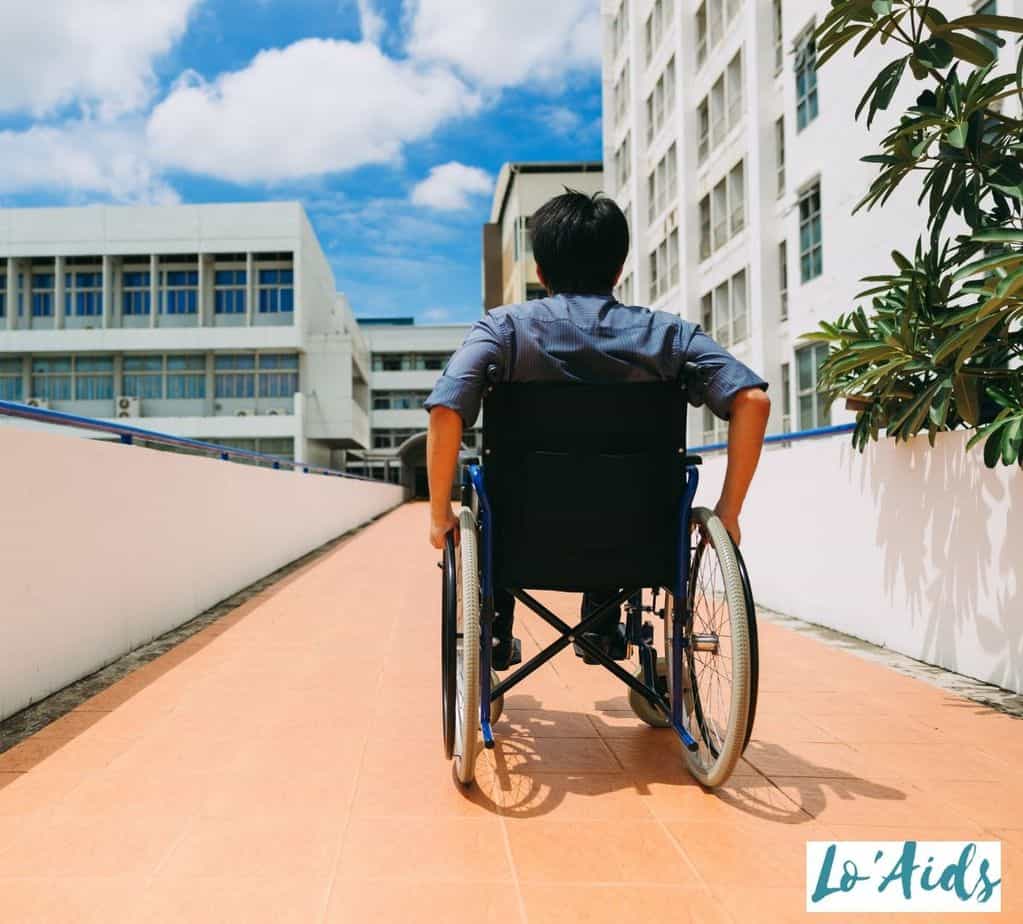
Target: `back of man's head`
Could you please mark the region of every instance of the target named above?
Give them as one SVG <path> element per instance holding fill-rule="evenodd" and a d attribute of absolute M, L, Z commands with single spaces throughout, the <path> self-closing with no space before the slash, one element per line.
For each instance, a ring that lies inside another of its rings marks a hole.
<path fill-rule="evenodd" d="M 625 216 L 615 202 L 599 193 L 590 196 L 567 188 L 565 193 L 551 199 L 537 210 L 532 217 L 533 253 L 544 281 L 552 293 L 592 294 L 609 292 L 615 283 L 629 251 L 629 230 Z"/>

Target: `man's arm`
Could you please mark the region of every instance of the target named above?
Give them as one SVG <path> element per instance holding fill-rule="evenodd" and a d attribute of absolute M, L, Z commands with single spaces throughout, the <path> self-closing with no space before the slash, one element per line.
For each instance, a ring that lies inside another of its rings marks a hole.
<path fill-rule="evenodd" d="M 443 548 L 446 534 L 452 530 L 457 530 L 457 520 L 450 505 L 463 429 L 463 422 L 460 413 L 445 406 L 437 405 L 430 410 L 427 444 L 427 459 L 430 501 L 430 543 L 437 549 Z"/>
<path fill-rule="evenodd" d="M 771 403 L 766 393 L 760 387 L 750 387 L 736 393 L 731 404 L 728 436 L 727 465 L 723 487 L 715 511 L 736 543 L 741 541 L 739 517 L 747 492 L 757 467 L 761 453 L 769 415 Z"/>

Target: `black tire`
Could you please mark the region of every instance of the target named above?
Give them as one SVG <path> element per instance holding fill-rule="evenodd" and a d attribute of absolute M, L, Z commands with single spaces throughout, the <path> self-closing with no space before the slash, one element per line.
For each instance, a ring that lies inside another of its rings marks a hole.
<path fill-rule="evenodd" d="M 754 598 L 747 568 L 743 557 L 738 547 L 733 544 L 734 550 L 742 579 L 747 611 L 749 643 L 750 679 L 749 716 L 743 750 L 748 746 L 754 726 L 758 695 L 759 675 L 759 658 L 758 633 L 755 604 Z"/>
<path fill-rule="evenodd" d="M 443 557 L 441 650 L 442 682 L 442 714 L 444 751 L 446 759 L 452 759 L 454 749 L 457 684 L 457 612 L 458 596 L 456 562 L 456 552 L 453 533 L 449 533 L 446 538 Z"/>

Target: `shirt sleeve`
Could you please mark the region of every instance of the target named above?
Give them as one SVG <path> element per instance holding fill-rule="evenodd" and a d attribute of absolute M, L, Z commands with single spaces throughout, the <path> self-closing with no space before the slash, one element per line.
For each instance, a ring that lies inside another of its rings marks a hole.
<path fill-rule="evenodd" d="M 445 406 L 459 413 L 466 428 L 472 427 L 478 417 L 484 393 L 488 385 L 487 370 L 492 365 L 497 367 L 498 379 L 503 378 L 504 356 L 503 340 L 498 322 L 489 315 L 473 325 L 461 346 L 451 358 L 424 405 L 427 411 L 437 406 Z"/>
<path fill-rule="evenodd" d="M 705 388 L 705 402 L 714 414 L 724 420 L 729 419 L 732 400 L 739 391 L 750 388 L 768 389 L 768 383 L 747 366 L 718 344 L 697 325 L 682 351 L 681 361 L 695 364 L 701 372 Z"/>

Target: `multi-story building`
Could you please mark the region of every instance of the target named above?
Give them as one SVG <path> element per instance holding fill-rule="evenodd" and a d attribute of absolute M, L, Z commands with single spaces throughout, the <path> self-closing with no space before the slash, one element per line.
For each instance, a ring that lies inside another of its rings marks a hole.
<path fill-rule="evenodd" d="M 570 162 L 566 163 L 505 163 L 500 172 L 495 191 L 490 219 L 483 229 L 483 302 L 485 311 L 506 304 L 513 304 L 545 296 L 545 291 L 537 276 L 529 226 L 532 214 L 545 202 L 568 188 L 591 194 L 603 189 L 603 165 L 599 162 Z"/>
<path fill-rule="evenodd" d="M 416 325 L 411 317 L 399 318 L 360 318 L 358 322 L 368 343 L 371 356 L 370 388 L 371 392 L 371 445 L 366 451 L 349 451 L 346 455 L 346 469 L 352 473 L 403 484 L 411 494 L 421 497 L 427 496 L 425 441 L 428 417 L 423 404 L 452 354 L 461 344 L 469 329 L 469 324 L 442 324 Z M 471 450 L 479 446 L 478 420 L 477 427 L 466 432 L 462 439 L 464 447 Z"/>
<path fill-rule="evenodd" d="M 817 369 L 826 348 L 807 344 L 800 336 L 853 307 L 860 277 L 888 269 L 892 248 L 911 250 L 925 223 L 912 189 L 902 190 L 880 211 L 850 215 L 876 170 L 858 160 L 877 142 L 853 116 L 859 98 L 882 63 L 891 57 L 888 49 L 868 49 L 854 63 L 845 52 L 818 74 L 813 30 L 830 9 L 824 0 L 605 0 L 604 64 L 604 139 L 609 191 L 628 214 L 633 247 L 618 291 L 621 300 L 677 312 L 700 325 L 769 380 L 773 397 L 772 431 L 805 430 L 829 423 L 831 416 L 815 393 Z M 689 439 L 693 445 L 722 439 L 726 426 L 706 410 L 691 416 Z M 901 100 L 897 98 L 887 121 L 894 122 Z M 836 406 L 832 412 L 836 420 L 847 413 Z"/>
<path fill-rule="evenodd" d="M 345 298 L 337 294 L 333 275 L 301 206 L 295 203 L 149 207 L 104 207 L 0 210 L 0 398 L 93 417 L 124 418 L 149 429 L 292 457 L 315 464 L 333 465 L 345 449 L 369 445 L 369 351 Z"/>

